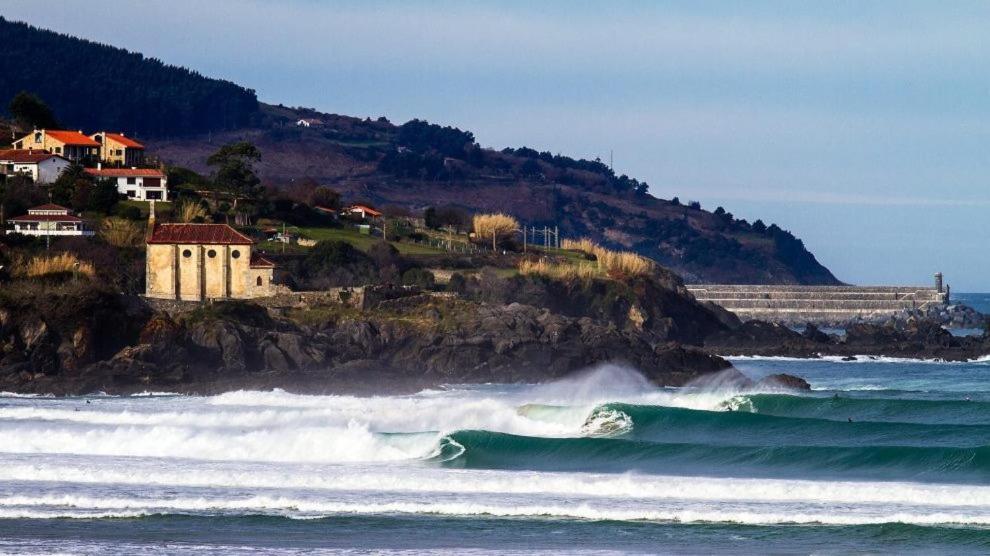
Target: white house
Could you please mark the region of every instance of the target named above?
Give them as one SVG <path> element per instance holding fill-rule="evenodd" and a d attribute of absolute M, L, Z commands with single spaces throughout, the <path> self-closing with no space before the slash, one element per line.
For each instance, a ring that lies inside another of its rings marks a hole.
<path fill-rule="evenodd" d="M 295 125 L 302 127 L 316 127 L 321 126 L 325 123 L 322 120 L 314 118 L 305 118 L 297 121 Z"/>
<path fill-rule="evenodd" d="M 48 184 L 54 182 L 71 163 L 65 158 L 48 152 L 29 149 L 9 149 L 0 151 L 0 174 L 9 175 L 22 175 L 30 177 L 37 184 Z"/>
<path fill-rule="evenodd" d="M 94 231 L 79 217 L 71 214 L 68 208 L 53 204 L 47 204 L 29 209 L 26 215 L 8 219 L 14 228 L 6 233 L 17 233 L 36 236 L 94 236 Z"/>
<path fill-rule="evenodd" d="M 86 173 L 98 179 L 112 179 L 116 180 L 118 191 L 130 199 L 142 201 L 168 201 L 167 179 L 164 173 L 158 169 L 135 168 L 105 168 L 99 167 L 94 169 L 85 169 Z"/>

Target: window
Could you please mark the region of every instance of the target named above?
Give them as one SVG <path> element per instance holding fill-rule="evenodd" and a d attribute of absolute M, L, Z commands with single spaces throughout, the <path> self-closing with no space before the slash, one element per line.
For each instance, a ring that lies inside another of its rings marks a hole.
<path fill-rule="evenodd" d="M 258 276 L 256 280 L 256 285 L 260 287 L 261 286 L 263 285 L 263 280 L 261 276 Z"/>
<path fill-rule="evenodd" d="M 61 154 L 62 150 L 61 151 L 61 147 L 55 147 L 55 153 L 57 154 Z"/>
<path fill-rule="evenodd" d="M 129 198 L 134 198 L 136 195 L 135 191 L 131 190 L 128 190 L 126 193 Z"/>
<path fill-rule="evenodd" d="M 238 250 L 233 250 L 231 253 L 231 257 L 235 259 L 238 259 L 240 256 L 240 251 Z"/>
<path fill-rule="evenodd" d="M 127 177 L 126 182 L 128 185 L 132 185 L 136 184 L 136 178 L 134 177 Z"/>
<path fill-rule="evenodd" d="M 189 258 L 192 256 L 192 252 L 188 249 L 185 249 L 182 254 L 184 258 Z"/>
<path fill-rule="evenodd" d="M 160 191 L 147 191 L 146 194 L 146 199 L 150 200 L 155 199 L 153 200 L 158 200 L 162 199 L 162 192 Z"/>
<path fill-rule="evenodd" d="M 123 150 L 119 149 L 116 150 L 116 155 L 119 156 L 123 155 Z"/>
<path fill-rule="evenodd" d="M 41 143 L 42 141 L 42 133 L 40 132 L 35 132 L 34 137 L 34 142 L 37 143 Z"/>
<path fill-rule="evenodd" d="M 215 258 L 217 254 L 216 250 L 210 249 L 207 254 L 209 258 Z"/>

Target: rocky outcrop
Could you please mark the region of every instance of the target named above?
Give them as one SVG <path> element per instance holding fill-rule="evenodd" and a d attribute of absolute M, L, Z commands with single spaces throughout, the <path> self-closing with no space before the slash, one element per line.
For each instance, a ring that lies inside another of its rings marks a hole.
<path fill-rule="evenodd" d="M 602 362 L 629 363 L 659 385 L 680 385 L 730 366 L 724 359 L 672 342 L 655 342 L 650 334 L 622 328 L 586 317 L 574 318 L 524 304 L 497 305 L 424 297 L 414 306 L 391 306 L 356 315 L 329 311 L 326 318 L 304 324 L 288 319 L 271 317 L 263 308 L 245 303 L 218 303 L 173 320 L 159 313 L 147 319 L 135 342 L 103 360 L 77 359 L 71 366 L 53 357 L 41 373 L 27 361 L 27 372 L 0 371 L 0 390 L 68 394 L 101 391 L 111 393 L 154 391 L 209 393 L 233 389 L 274 388 L 312 392 L 368 392 L 407 391 L 446 383 L 541 382 Z M 33 347 L 47 334 L 43 323 L 18 328 Z M 19 347 L 27 354 L 36 350 L 23 341 Z"/>
<path fill-rule="evenodd" d="M 890 322 L 882 324 L 859 323 L 847 327 L 844 335 L 826 335 L 810 324 L 802 334 L 783 326 L 759 321 L 748 321 L 737 329 L 715 333 L 705 340 L 704 345 L 707 352 L 725 355 L 744 355 L 814 357 L 829 355 L 846 356 L 866 355 L 925 359 L 970 360 L 990 353 L 990 339 L 986 336 L 956 337 L 934 320 L 912 319 L 904 323 Z"/>

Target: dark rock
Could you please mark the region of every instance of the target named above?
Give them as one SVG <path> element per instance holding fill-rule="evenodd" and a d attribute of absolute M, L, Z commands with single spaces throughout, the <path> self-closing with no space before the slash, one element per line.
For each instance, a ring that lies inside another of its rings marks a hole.
<path fill-rule="evenodd" d="M 821 331 L 818 327 L 811 323 L 807 323 L 804 330 L 801 334 L 805 339 L 813 342 L 827 344 L 832 340 L 829 335 Z"/>
<path fill-rule="evenodd" d="M 800 390 L 809 391 L 811 388 L 810 384 L 804 379 L 799 377 L 787 374 L 774 374 L 764 377 L 755 383 L 754 389 L 761 390 Z"/>

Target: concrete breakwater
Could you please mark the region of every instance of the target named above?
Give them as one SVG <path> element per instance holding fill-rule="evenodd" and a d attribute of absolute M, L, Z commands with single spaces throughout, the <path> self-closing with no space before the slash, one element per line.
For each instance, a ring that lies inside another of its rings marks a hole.
<path fill-rule="evenodd" d="M 756 319 L 793 325 L 799 325 L 810 322 L 819 325 L 837 325 L 857 321 L 876 321 L 905 315 L 915 312 L 927 312 L 934 307 L 947 306 L 949 295 L 937 282 L 936 287 L 873 286 L 808 286 L 774 285 L 688 285 L 687 289 L 700 301 L 714 303 L 736 314 L 743 320 Z"/>

